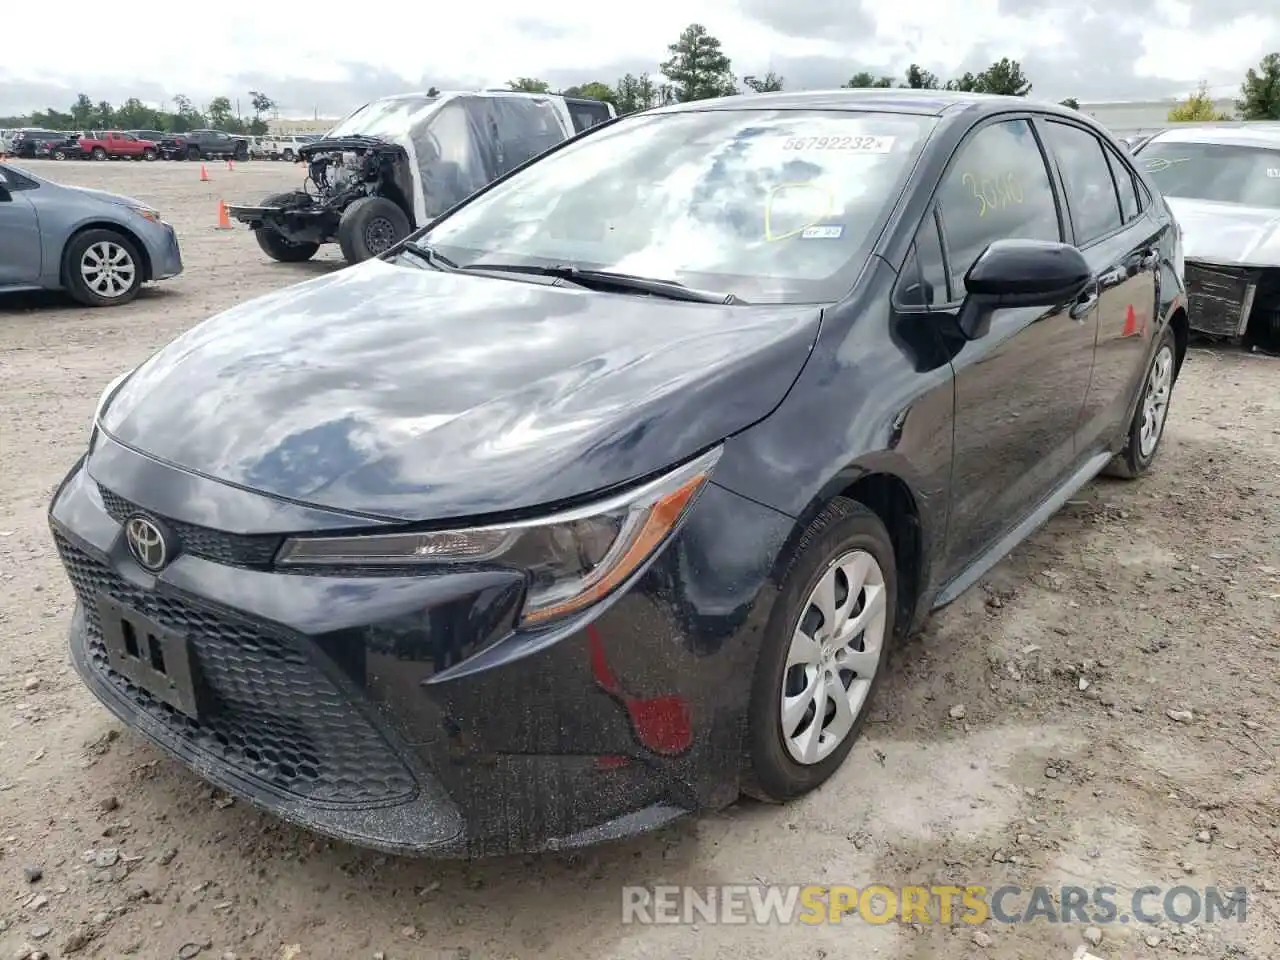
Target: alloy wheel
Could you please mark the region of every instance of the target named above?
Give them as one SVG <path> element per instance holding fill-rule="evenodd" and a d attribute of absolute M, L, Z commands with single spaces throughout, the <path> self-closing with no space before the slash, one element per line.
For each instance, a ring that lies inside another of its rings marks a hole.
<path fill-rule="evenodd" d="M 1174 358 L 1172 348 L 1165 343 L 1158 351 L 1151 367 L 1142 402 L 1142 421 L 1139 431 L 1139 449 L 1144 460 L 1151 457 L 1161 437 L 1166 418 L 1172 386 Z"/>
<path fill-rule="evenodd" d="M 395 229 L 391 221 L 383 217 L 379 217 L 370 221 L 366 227 L 364 233 L 365 243 L 370 253 L 376 255 L 385 251 L 395 242 Z"/>
<path fill-rule="evenodd" d="M 136 274 L 136 265 L 130 252 L 122 245 L 108 241 L 100 241 L 89 246 L 81 257 L 80 272 L 86 286 L 96 295 L 108 299 L 115 299 L 127 293 L 133 285 Z"/>
<path fill-rule="evenodd" d="M 887 597 L 884 573 L 875 558 L 864 550 L 855 550 L 839 556 L 826 569 L 802 609 L 788 651 L 780 702 L 782 735 L 790 757 L 801 765 L 813 765 L 828 757 L 849 734 L 866 703 L 875 676 L 883 659 L 887 618 Z"/>

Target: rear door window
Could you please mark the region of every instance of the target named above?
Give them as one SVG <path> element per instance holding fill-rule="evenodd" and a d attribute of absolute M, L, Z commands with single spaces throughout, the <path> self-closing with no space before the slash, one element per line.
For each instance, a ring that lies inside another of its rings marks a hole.
<path fill-rule="evenodd" d="M 1043 126 L 1047 145 L 1055 156 L 1065 187 L 1075 231 L 1076 246 L 1085 246 L 1120 228 L 1123 222 L 1118 194 L 1109 163 L 1100 140 L 1093 134 L 1079 127 L 1055 121 L 1046 121 Z"/>
<path fill-rule="evenodd" d="M 593 126 L 606 121 L 610 119 L 607 107 L 603 102 L 595 103 L 570 102 L 567 105 L 571 114 L 576 132 L 581 132 Z"/>

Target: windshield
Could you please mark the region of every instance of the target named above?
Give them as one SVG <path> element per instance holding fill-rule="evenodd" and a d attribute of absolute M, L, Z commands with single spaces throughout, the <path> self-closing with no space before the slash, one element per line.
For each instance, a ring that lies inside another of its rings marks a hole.
<path fill-rule="evenodd" d="M 438 98 L 421 95 L 407 95 L 386 98 L 369 103 L 358 109 L 340 122 L 325 135 L 332 138 L 359 135 L 390 139 L 405 136 L 413 125 L 436 104 Z"/>
<path fill-rule="evenodd" d="M 1280 150 L 1237 145 L 1210 143 L 1184 143 L 1156 140 L 1147 144 L 1138 151 L 1136 159 L 1152 182 L 1167 196 L 1268 207 L 1280 207 Z"/>
<path fill-rule="evenodd" d="M 536 266 L 573 265 L 732 291 L 753 303 L 794 303 L 838 300 L 855 281 L 935 122 L 934 118 L 861 112 L 711 110 L 635 117 L 598 130 L 535 163 L 468 203 L 419 237 L 461 266 L 496 263 Z"/>

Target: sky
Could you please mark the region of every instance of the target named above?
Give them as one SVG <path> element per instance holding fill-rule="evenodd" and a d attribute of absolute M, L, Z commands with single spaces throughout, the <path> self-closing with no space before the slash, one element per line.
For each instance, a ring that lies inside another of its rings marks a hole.
<path fill-rule="evenodd" d="M 56 24 L 41 3 L 6 4 L 3 33 L 11 39 L 0 54 L 0 116 L 53 106 L 64 110 L 79 92 L 115 103 L 134 95 L 155 107 L 182 93 L 199 105 L 226 94 L 248 114 L 248 90 L 260 89 L 276 100 L 281 116 L 339 116 L 377 96 L 428 88 L 461 89 L 500 85 L 519 76 L 543 78 L 557 88 L 596 79 L 611 83 L 625 73 L 654 73 L 684 26 L 697 21 L 720 39 L 738 77 L 774 70 L 785 78 L 788 90 L 837 87 L 860 69 L 899 76 L 914 61 L 945 78 L 981 68 L 1005 55 L 1020 61 L 1037 97 L 1089 101 L 1147 99 L 1183 94 L 1205 80 L 1216 96 L 1235 96 L 1246 69 L 1280 46 L 1280 5 L 1267 0 L 913 0 L 646 0 L 632 16 L 623 5 L 489 0 L 476 9 L 460 3 L 395 5 L 392 14 L 362 20 L 359 6 L 205 1 L 178 17 L 171 0 L 131 0 L 128 17 L 102 17 L 96 0 L 59 0 Z M 482 20 L 469 19 L 468 9 L 484 10 Z"/>

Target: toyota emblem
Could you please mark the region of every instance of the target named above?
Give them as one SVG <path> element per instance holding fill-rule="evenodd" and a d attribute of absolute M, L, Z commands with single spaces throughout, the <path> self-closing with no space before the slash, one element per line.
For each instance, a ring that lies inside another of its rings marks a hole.
<path fill-rule="evenodd" d="M 142 567 L 153 572 L 162 569 L 168 561 L 169 548 L 164 533 L 156 523 L 144 516 L 135 516 L 126 521 L 126 539 L 131 554 Z"/>

